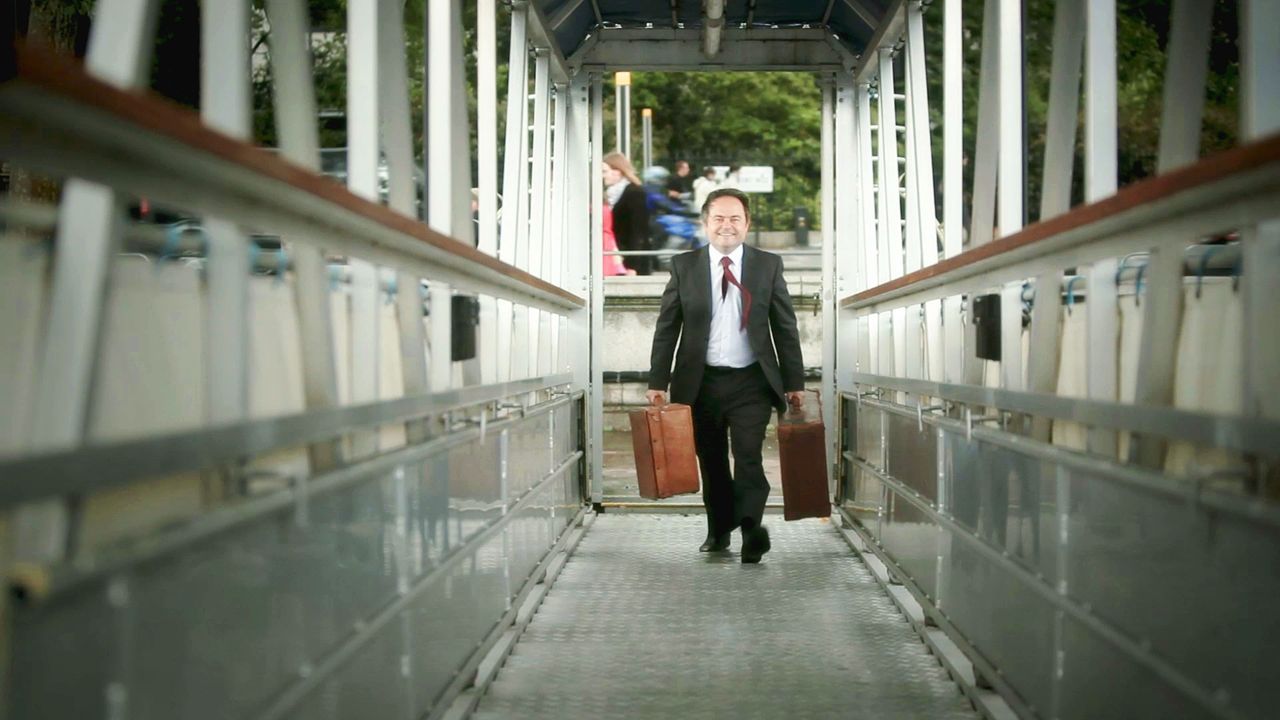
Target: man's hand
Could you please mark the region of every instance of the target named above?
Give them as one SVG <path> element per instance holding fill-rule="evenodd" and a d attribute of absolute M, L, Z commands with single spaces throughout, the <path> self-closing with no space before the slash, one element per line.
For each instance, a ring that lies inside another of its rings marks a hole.
<path fill-rule="evenodd" d="M 787 401 L 791 409 L 795 411 L 799 411 L 803 408 L 804 400 L 804 391 L 791 391 L 786 393 Z"/>
<path fill-rule="evenodd" d="M 661 406 L 668 404 L 667 396 L 665 391 L 651 389 L 646 392 L 646 399 L 650 405 Z"/>

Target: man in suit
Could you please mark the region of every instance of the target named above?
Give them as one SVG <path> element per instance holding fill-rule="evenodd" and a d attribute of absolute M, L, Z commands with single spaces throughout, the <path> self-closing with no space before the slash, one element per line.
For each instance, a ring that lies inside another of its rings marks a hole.
<path fill-rule="evenodd" d="M 770 487 L 763 471 L 761 446 L 772 411 L 802 404 L 803 368 L 796 319 L 778 256 L 743 245 L 750 225 L 749 199 L 740 190 L 728 188 L 710 192 L 702 208 L 702 222 L 710 245 L 672 258 L 671 277 L 664 291 L 652 345 L 648 397 L 650 404 L 666 404 L 668 385 L 672 402 L 692 405 L 695 438 L 703 479 L 703 498 L 708 520 L 708 536 L 700 549 L 706 553 L 728 550 L 733 529 L 742 529 L 742 563 L 757 563 L 770 548 L 769 534 L 761 521 Z M 730 449 L 734 459 L 733 473 L 729 463 Z"/>

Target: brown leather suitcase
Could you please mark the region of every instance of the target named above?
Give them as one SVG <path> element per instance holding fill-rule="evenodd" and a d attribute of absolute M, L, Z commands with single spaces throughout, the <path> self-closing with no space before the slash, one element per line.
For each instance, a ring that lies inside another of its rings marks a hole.
<path fill-rule="evenodd" d="M 700 485 L 690 406 L 682 404 L 669 404 L 659 407 L 648 407 L 633 411 L 629 414 L 640 496 L 649 499 L 660 499 L 682 494 L 698 492 Z"/>
<path fill-rule="evenodd" d="M 781 466 L 784 507 L 784 520 L 789 521 L 813 517 L 829 517 L 831 510 L 827 481 L 825 436 L 818 393 L 807 392 L 804 407 L 799 412 L 789 408 L 779 421 L 777 426 Z"/>

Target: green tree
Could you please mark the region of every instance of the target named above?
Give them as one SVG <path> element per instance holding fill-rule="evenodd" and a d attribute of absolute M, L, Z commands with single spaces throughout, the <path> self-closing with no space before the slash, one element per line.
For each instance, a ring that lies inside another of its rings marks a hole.
<path fill-rule="evenodd" d="M 638 120 L 639 108 L 652 107 L 655 162 L 670 168 L 676 159 L 690 160 L 695 172 L 703 164 L 771 165 L 774 169 L 774 193 L 756 199 L 755 223 L 763 230 L 791 228 L 793 207 L 805 207 L 816 222 L 820 190 L 821 139 L 820 134 L 821 91 L 813 74 L 789 72 L 741 72 L 731 73 L 675 72 L 667 73 L 645 72 L 632 74 L 632 105 Z M 639 134 L 633 130 L 632 151 L 638 156 Z"/>

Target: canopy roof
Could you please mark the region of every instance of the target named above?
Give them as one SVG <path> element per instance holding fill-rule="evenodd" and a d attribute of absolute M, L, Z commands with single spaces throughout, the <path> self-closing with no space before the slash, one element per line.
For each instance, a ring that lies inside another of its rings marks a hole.
<path fill-rule="evenodd" d="M 706 33 L 717 24 L 706 22 L 705 0 L 530 0 L 534 23 L 540 24 L 547 40 L 568 66 L 616 69 L 716 70 L 733 69 L 817 69 L 839 67 L 851 68 L 884 23 L 901 0 L 724 0 L 723 20 L 714 52 L 708 53 Z"/>

